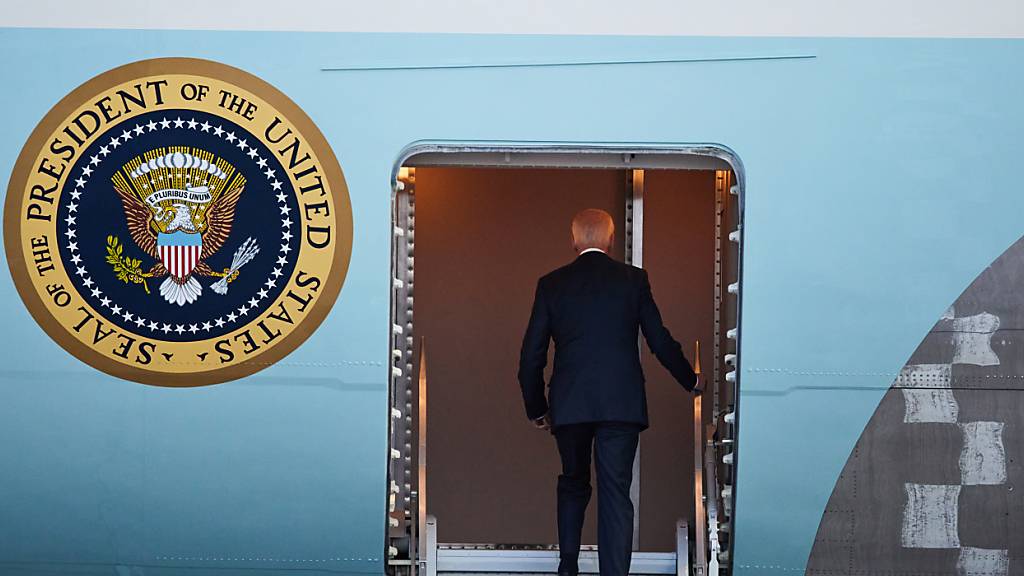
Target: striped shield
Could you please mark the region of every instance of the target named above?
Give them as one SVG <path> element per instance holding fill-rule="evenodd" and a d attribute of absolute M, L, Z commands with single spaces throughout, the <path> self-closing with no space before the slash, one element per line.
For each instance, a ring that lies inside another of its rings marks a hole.
<path fill-rule="evenodd" d="M 188 233 L 177 231 L 169 234 L 163 233 L 158 234 L 157 242 L 158 252 L 162 262 L 170 275 L 179 278 L 185 278 L 190 274 L 199 260 L 202 252 L 202 236 L 198 233 Z"/>

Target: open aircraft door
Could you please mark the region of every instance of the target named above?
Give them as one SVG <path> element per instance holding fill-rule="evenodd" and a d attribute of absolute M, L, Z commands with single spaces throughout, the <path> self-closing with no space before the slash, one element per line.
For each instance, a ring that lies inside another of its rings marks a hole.
<path fill-rule="evenodd" d="M 714 287 L 714 322 L 711 378 L 700 377 L 705 395 L 692 398 L 693 424 L 693 516 L 675 520 L 675 550 L 640 550 L 640 449 L 634 467 L 632 498 L 636 510 L 631 574 L 714 576 L 728 571 L 731 529 L 736 401 L 740 230 L 739 186 L 730 164 L 701 147 L 700 152 L 592 150 L 584 154 L 576 149 L 454 149 L 434 147 L 407 155 L 405 165 L 396 174 L 393 209 L 392 312 L 392 370 L 388 520 L 388 573 L 398 575 L 557 573 L 558 545 L 439 541 L 438 532 L 444 529 L 445 517 L 435 517 L 428 501 L 428 409 L 432 374 L 430 352 L 438 344 L 416 334 L 413 321 L 414 278 L 417 225 L 416 168 L 431 166 L 552 167 L 578 169 L 616 169 L 625 175 L 624 238 L 624 259 L 635 266 L 643 266 L 645 185 L 645 169 L 715 170 L 714 225 Z M 583 545 L 579 560 L 580 574 L 598 574 L 598 547 Z M 699 343 L 695 355 L 695 368 L 700 369 Z M 487 523 L 503 523 L 502 517 L 488 517 Z M 732 196 L 736 201 L 733 210 L 726 209 Z"/>

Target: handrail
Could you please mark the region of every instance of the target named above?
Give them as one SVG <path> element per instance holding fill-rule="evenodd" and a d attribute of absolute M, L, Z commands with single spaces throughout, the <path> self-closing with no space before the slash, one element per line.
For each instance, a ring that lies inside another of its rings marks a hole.
<path fill-rule="evenodd" d="M 707 490 L 706 506 L 707 514 L 707 522 L 706 526 L 708 534 L 709 556 L 707 572 L 707 576 L 719 576 L 719 565 L 718 556 L 720 549 L 718 518 L 718 488 L 716 464 L 717 460 L 714 439 L 714 425 L 708 425 L 707 432 L 706 450 L 704 455 L 705 463 L 704 467 Z"/>
<path fill-rule="evenodd" d="M 707 551 L 705 537 L 705 521 L 703 475 L 704 461 L 703 454 L 704 450 L 703 433 L 702 396 L 697 394 L 694 398 L 694 437 L 695 459 L 694 482 L 695 516 L 695 550 L 693 568 L 693 576 L 707 576 Z M 700 362 L 700 346 L 698 340 L 695 345 L 694 370 L 697 377 L 696 384 L 699 388 L 701 371 Z"/>
<path fill-rule="evenodd" d="M 426 471 L 427 455 L 426 435 L 427 427 L 427 366 L 425 337 L 420 338 L 420 348 L 418 378 L 418 407 L 417 440 L 418 445 L 417 460 L 417 470 L 418 474 L 417 483 L 417 557 L 422 574 L 428 574 L 432 568 L 428 558 L 432 551 L 436 555 L 436 533 L 434 537 L 433 550 L 428 536 L 428 523 L 431 519 L 427 515 Z M 437 569 L 435 560 L 433 568 Z"/>

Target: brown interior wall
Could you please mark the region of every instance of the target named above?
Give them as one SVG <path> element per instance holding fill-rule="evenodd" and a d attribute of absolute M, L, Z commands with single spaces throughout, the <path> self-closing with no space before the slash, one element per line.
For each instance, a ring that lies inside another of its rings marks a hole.
<path fill-rule="evenodd" d="M 645 173 L 643 266 L 648 271 L 653 293 L 667 327 L 681 344 L 688 359 L 693 362 L 694 343 L 698 338 L 702 343 L 701 363 L 708 381 L 712 373 L 715 176 L 713 171 L 649 171 Z M 641 353 L 647 384 L 650 427 L 641 437 L 641 550 L 674 550 L 674 528 L 676 519 L 687 518 L 692 528 L 694 515 L 693 482 L 694 457 L 693 400 L 655 359 L 645 344 Z M 709 411 L 711 404 L 709 393 L 704 404 Z"/>
<path fill-rule="evenodd" d="M 555 489 L 559 463 L 553 436 L 533 428 L 526 420 L 516 376 L 521 340 L 529 314 L 538 277 L 574 259 L 568 226 L 574 213 L 587 206 L 607 209 L 619 223 L 624 219 L 625 174 L 613 171 L 421 168 L 416 171 L 416 230 L 414 319 L 416 335 L 426 337 L 428 365 L 428 443 L 427 494 L 429 511 L 438 518 L 439 540 L 445 542 L 556 543 Z M 585 531 L 585 542 L 596 543 L 594 513 L 590 513 Z"/>
<path fill-rule="evenodd" d="M 428 510 L 437 517 L 441 542 L 556 543 L 555 488 L 559 465 L 553 437 L 533 429 L 525 420 L 516 374 L 519 350 L 538 276 L 574 259 L 568 236 L 572 214 L 585 207 L 600 207 L 612 213 L 621 229 L 624 216 L 625 172 L 619 171 L 535 169 L 421 168 L 416 171 L 415 333 L 426 338 L 429 368 L 428 435 Z M 648 171 L 646 177 L 644 262 L 665 321 L 690 358 L 696 337 L 704 343 L 703 362 L 710 376 L 712 326 L 714 173 Z M 642 435 L 641 550 L 674 550 L 674 525 L 677 518 L 693 520 L 692 477 L 693 463 L 692 400 L 643 349 L 652 427 Z M 584 543 L 596 543 L 596 493 L 584 532 Z M 613 256 L 623 259 L 621 232 Z"/>

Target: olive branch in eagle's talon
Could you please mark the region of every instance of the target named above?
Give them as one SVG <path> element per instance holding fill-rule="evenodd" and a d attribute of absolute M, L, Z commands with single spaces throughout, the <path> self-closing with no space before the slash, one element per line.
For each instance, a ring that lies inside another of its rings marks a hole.
<path fill-rule="evenodd" d="M 118 279 L 126 283 L 142 284 L 146 293 L 149 294 L 148 284 L 145 279 L 154 276 L 150 273 L 142 272 L 141 267 L 141 260 L 123 256 L 123 244 L 119 241 L 118 237 L 111 235 L 107 237 L 107 252 L 106 261 L 111 264 Z"/>

